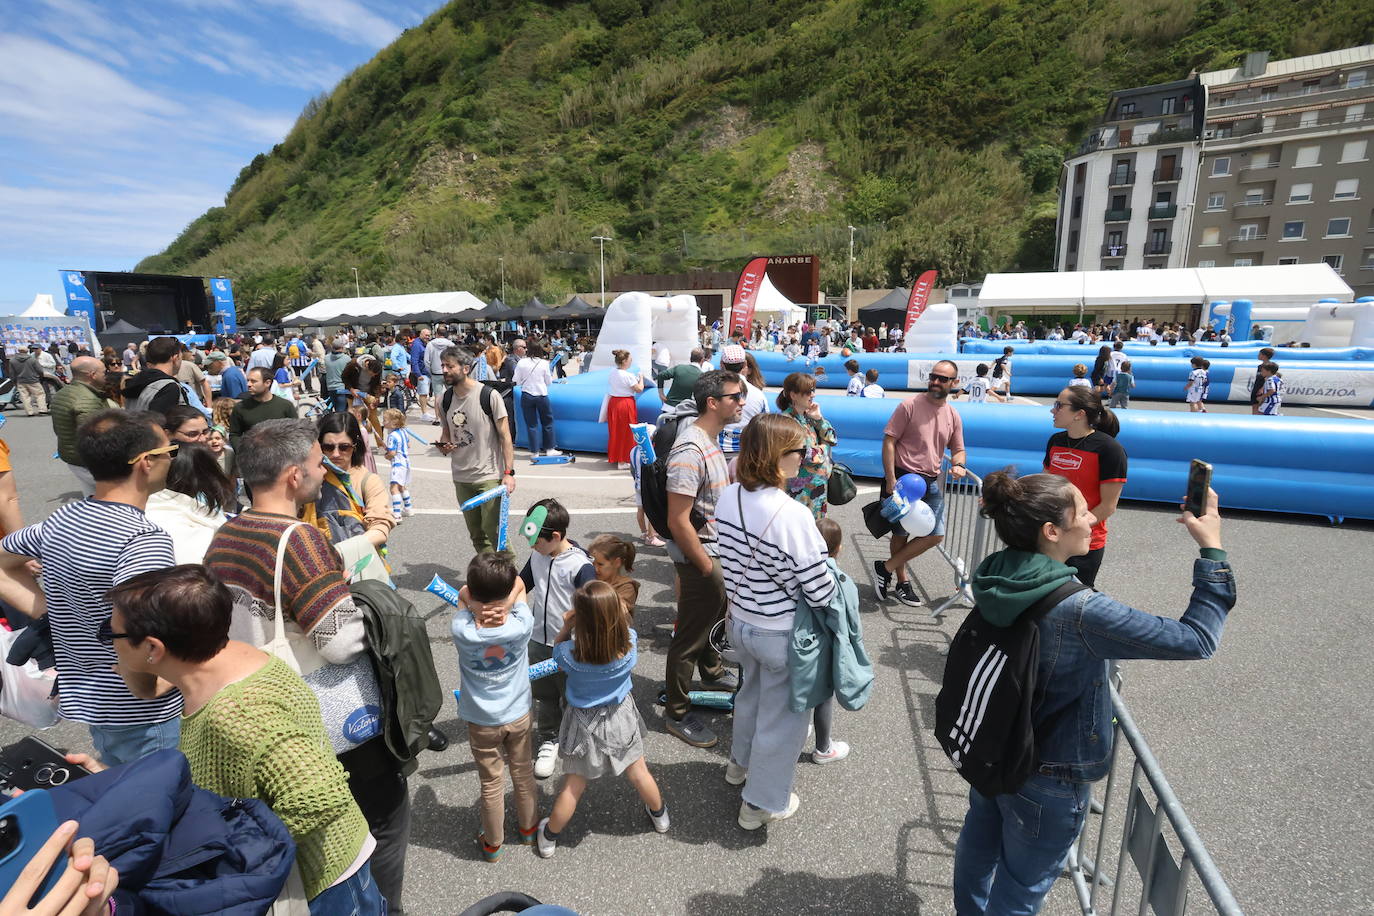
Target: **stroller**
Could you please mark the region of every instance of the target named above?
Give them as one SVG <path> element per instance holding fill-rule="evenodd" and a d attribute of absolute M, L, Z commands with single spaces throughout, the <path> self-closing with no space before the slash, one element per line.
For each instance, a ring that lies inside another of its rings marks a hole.
<path fill-rule="evenodd" d="M 13 379 L 7 377 L 5 378 L 0 378 L 0 411 L 4 411 L 15 405 L 17 392 L 17 387 Z"/>

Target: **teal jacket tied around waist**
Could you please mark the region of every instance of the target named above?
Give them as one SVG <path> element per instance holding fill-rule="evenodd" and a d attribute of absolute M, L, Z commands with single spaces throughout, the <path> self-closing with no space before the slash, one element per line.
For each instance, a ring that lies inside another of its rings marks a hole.
<path fill-rule="evenodd" d="M 834 560 L 828 559 L 827 566 L 838 585 L 828 606 L 813 608 L 802 595 L 797 602 L 790 641 L 788 662 L 791 682 L 790 706 L 793 712 L 801 712 L 817 706 L 833 695 L 845 710 L 856 711 L 866 704 L 874 678 L 872 665 L 863 645 L 856 584 L 840 570 Z"/>

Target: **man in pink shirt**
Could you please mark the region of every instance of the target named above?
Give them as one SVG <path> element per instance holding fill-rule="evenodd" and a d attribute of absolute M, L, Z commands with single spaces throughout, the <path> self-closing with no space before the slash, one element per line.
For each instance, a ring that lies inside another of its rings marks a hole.
<path fill-rule="evenodd" d="M 943 494 L 938 477 L 946 448 L 951 452 L 952 475 L 959 479 L 966 474 L 966 457 L 960 416 L 946 400 L 957 381 L 958 367 L 951 361 L 940 361 L 933 366 L 928 378 L 928 392 L 911 397 L 896 409 L 885 428 L 883 446 L 884 483 L 881 494 L 884 499 L 895 489 L 897 478 L 915 472 L 925 478 L 927 489 L 923 501 L 929 505 L 936 519 L 935 527 L 929 535 L 910 540 L 900 524 L 893 524 L 889 560 L 873 562 L 879 600 L 886 600 L 890 593 L 909 606 L 917 607 L 922 605 L 906 575 L 905 564 L 942 542 L 944 533 Z M 895 574 L 897 581 L 895 587 L 891 584 Z"/>

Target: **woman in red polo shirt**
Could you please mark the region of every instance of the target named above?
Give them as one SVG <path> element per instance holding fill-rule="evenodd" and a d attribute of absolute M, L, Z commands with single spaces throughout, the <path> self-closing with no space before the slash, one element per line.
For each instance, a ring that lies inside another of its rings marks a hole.
<path fill-rule="evenodd" d="M 1062 431 L 1052 435 L 1047 443 L 1043 466 L 1045 472 L 1065 477 L 1073 483 L 1083 495 L 1095 519 L 1088 553 L 1068 560 L 1068 564 L 1077 570 L 1079 581 L 1093 587 L 1102 562 L 1107 536 L 1106 519 L 1115 512 L 1127 475 L 1127 455 L 1115 437 L 1119 430 L 1119 422 L 1113 412 L 1102 404 L 1100 396 L 1090 387 L 1077 386 L 1063 389 L 1051 408 L 1054 426 Z"/>

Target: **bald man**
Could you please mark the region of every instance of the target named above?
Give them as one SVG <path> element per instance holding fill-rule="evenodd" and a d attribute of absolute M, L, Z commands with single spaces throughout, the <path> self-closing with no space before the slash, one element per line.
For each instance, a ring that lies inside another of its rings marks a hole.
<path fill-rule="evenodd" d="M 77 448 L 77 430 L 88 416 L 107 407 L 103 390 L 106 379 L 105 366 L 100 359 L 87 355 L 75 358 L 70 365 L 73 382 L 60 390 L 51 398 L 50 411 L 53 427 L 58 443 L 58 454 L 80 484 L 84 496 L 91 496 L 95 490 L 95 482 L 89 471 L 83 466 Z"/>

